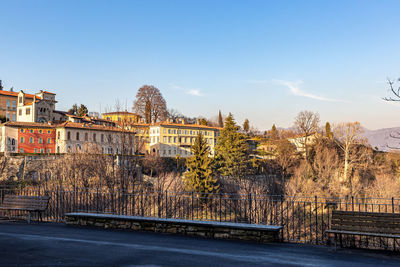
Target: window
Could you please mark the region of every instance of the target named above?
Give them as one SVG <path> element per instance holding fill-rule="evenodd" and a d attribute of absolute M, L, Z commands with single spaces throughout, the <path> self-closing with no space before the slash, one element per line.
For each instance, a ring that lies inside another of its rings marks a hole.
<path fill-rule="evenodd" d="M 22 117 L 22 109 L 19 109 L 18 113 L 20 117 L 21 115 Z"/>
<path fill-rule="evenodd" d="M 23 133 L 24 133 L 24 129 L 21 129 L 20 132 Z"/>
<path fill-rule="evenodd" d="M 51 132 L 51 130 L 48 130 L 47 133 L 50 134 Z"/>
<path fill-rule="evenodd" d="M 44 149 L 42 147 L 40 150 L 40 153 L 44 153 Z"/>
<path fill-rule="evenodd" d="M 71 135 L 69 131 L 67 133 L 67 140 L 70 140 L 71 139 Z"/>
<path fill-rule="evenodd" d="M 96 134 L 94 132 L 93 137 L 93 142 L 96 142 Z"/>
<path fill-rule="evenodd" d="M 104 134 L 101 134 L 101 142 L 104 142 Z"/>
<path fill-rule="evenodd" d="M 51 138 L 47 138 L 47 143 L 50 144 L 51 142 Z"/>
<path fill-rule="evenodd" d="M 59 141 L 60 137 L 60 132 L 57 132 L 57 138 Z"/>
<path fill-rule="evenodd" d="M 32 130 L 31 128 L 30 133 L 33 133 L 33 129 Z"/>
<path fill-rule="evenodd" d="M 79 132 L 77 132 L 76 135 L 76 140 L 80 141 L 79 140 Z"/>
<path fill-rule="evenodd" d="M 21 148 L 20 151 L 20 153 L 24 153 L 24 149 Z"/>
<path fill-rule="evenodd" d="M 29 141 L 30 140 L 29 142 L 31 143 L 34 143 L 34 141 L 33 137 L 30 137 Z"/>
<path fill-rule="evenodd" d="M 39 130 L 40 135 L 42 132 L 42 130 Z"/>
<path fill-rule="evenodd" d="M 39 138 L 39 144 L 42 144 L 43 143 L 43 139 L 41 138 Z"/>
<path fill-rule="evenodd" d="M 26 108 L 26 115 L 30 115 L 30 108 Z"/>
<path fill-rule="evenodd" d="M 163 129 L 163 133 L 165 134 L 166 133 L 166 129 Z"/>
<path fill-rule="evenodd" d="M 21 95 L 18 99 L 20 99 L 18 101 L 20 102 L 18 103 L 23 103 L 22 99 L 23 100 L 22 96 Z"/>
<path fill-rule="evenodd" d="M 168 134 L 171 134 L 171 130 L 169 128 L 168 130 Z"/>
<path fill-rule="evenodd" d="M 12 106 L 15 111 L 16 108 L 16 101 L 12 101 Z"/>
<path fill-rule="evenodd" d="M 51 149 L 48 149 L 47 148 L 46 153 L 51 153 Z"/>
<path fill-rule="evenodd" d="M 109 134 L 108 139 L 109 143 L 111 143 L 112 142 L 112 138 L 111 134 Z"/>
<path fill-rule="evenodd" d="M 177 141 L 177 138 L 175 136 L 174 138 L 174 143 L 178 142 Z"/>
<path fill-rule="evenodd" d="M 85 133 L 85 141 L 88 141 L 88 133 Z"/>
<path fill-rule="evenodd" d="M 171 143 L 171 136 L 168 137 L 168 142 Z"/>
<path fill-rule="evenodd" d="M 166 143 L 166 137 L 164 135 L 163 139 L 163 143 Z"/>
<path fill-rule="evenodd" d="M 10 109 L 10 100 L 7 100 L 6 105 L 7 109 Z"/>
<path fill-rule="evenodd" d="M 34 149 L 34 153 L 38 153 L 39 150 L 36 148 Z"/>
<path fill-rule="evenodd" d="M 21 137 L 20 139 L 20 143 L 24 143 L 24 137 Z"/>

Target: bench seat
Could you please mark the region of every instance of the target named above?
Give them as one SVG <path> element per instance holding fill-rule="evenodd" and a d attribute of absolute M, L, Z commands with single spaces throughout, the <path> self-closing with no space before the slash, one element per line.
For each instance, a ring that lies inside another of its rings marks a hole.
<path fill-rule="evenodd" d="M 5 210 L 12 211 L 10 210 L 21 211 L 25 211 L 29 212 L 28 219 L 28 223 L 30 223 L 31 213 L 33 212 L 37 212 L 41 219 L 41 213 L 47 209 L 50 198 L 49 196 L 32 196 L 12 195 L 5 195 L 3 200 L 0 206 L 0 210 Z"/>

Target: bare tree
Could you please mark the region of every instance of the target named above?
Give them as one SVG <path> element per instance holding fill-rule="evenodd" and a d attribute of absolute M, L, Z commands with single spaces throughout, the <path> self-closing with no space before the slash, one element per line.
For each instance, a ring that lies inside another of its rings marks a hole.
<path fill-rule="evenodd" d="M 309 137 L 313 134 L 318 130 L 320 120 L 319 115 L 317 112 L 305 111 L 301 111 L 297 116 L 295 119 L 294 126 L 296 127 L 297 131 L 303 135 L 300 139 L 303 146 L 305 150 L 306 160 L 309 161 Z"/>
<path fill-rule="evenodd" d="M 397 88 L 395 88 L 395 80 L 390 80 L 392 79 L 387 78 L 387 82 L 389 85 L 391 93 L 393 94 L 395 98 L 389 97 L 382 98 L 386 101 L 400 101 L 400 86 Z M 399 82 L 400 82 L 400 78 L 396 80 Z"/>
<path fill-rule="evenodd" d="M 343 151 L 344 155 L 343 180 L 349 183 L 350 187 L 350 192 L 352 195 L 352 186 L 351 175 L 348 174 L 354 162 L 359 156 L 352 157 L 351 153 L 354 146 L 364 144 L 364 139 L 360 136 L 363 132 L 363 128 L 359 122 L 348 122 L 346 123 L 342 123 L 338 124 L 335 128 L 334 133 L 335 140 L 342 151 Z"/>
<path fill-rule="evenodd" d="M 158 88 L 151 85 L 143 85 L 138 91 L 136 96 L 136 100 L 134 102 L 134 110 L 137 114 L 142 116 L 146 121 L 146 123 L 151 123 L 152 121 L 165 120 L 167 116 L 167 109 L 166 102 Z"/>

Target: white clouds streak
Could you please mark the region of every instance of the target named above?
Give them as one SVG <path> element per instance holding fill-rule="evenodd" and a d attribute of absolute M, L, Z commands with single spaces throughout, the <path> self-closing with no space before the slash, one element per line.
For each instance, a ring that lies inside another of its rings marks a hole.
<path fill-rule="evenodd" d="M 174 84 L 170 84 L 170 87 L 173 89 L 181 91 L 184 91 L 186 94 L 198 97 L 201 97 L 206 96 L 199 90 L 201 89 L 190 89 L 184 88 L 180 86 Z"/>
<path fill-rule="evenodd" d="M 344 102 L 346 101 L 336 99 L 328 98 L 321 96 L 320 96 L 313 94 L 308 93 L 304 91 L 300 88 L 303 83 L 303 81 L 296 81 L 294 82 L 282 80 L 273 80 L 273 82 L 287 87 L 291 90 L 290 91 L 293 95 L 305 97 L 321 101 L 334 102 Z"/>

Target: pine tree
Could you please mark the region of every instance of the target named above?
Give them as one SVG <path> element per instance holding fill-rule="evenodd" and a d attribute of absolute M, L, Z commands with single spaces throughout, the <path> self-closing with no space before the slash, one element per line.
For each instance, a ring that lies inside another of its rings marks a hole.
<path fill-rule="evenodd" d="M 278 134 L 275 124 L 273 124 L 273 125 L 270 132 L 270 136 L 272 140 L 277 140 L 278 138 Z"/>
<path fill-rule="evenodd" d="M 219 186 L 217 183 L 217 179 L 213 177 L 211 166 L 212 160 L 209 156 L 210 152 L 210 148 L 207 144 L 206 141 L 201 133 L 199 133 L 191 149 L 193 156 L 188 159 L 186 164 L 188 171 L 184 175 L 184 179 L 186 190 L 196 192 L 203 198 L 207 198 L 210 193 L 215 193 L 219 191 Z"/>
<path fill-rule="evenodd" d="M 239 179 L 245 177 L 249 172 L 250 161 L 249 158 L 249 146 L 246 140 L 246 135 L 237 131 L 241 127 L 237 126 L 231 113 L 230 113 L 228 117 L 226 118 L 224 127 L 219 138 L 215 149 L 216 153 L 216 164 L 218 167 L 218 171 L 221 175 Z"/>
<path fill-rule="evenodd" d="M 243 124 L 243 130 L 247 133 L 248 133 L 250 129 L 249 120 L 246 118 Z"/>
<path fill-rule="evenodd" d="M 326 122 L 325 128 L 326 130 L 326 137 L 330 139 L 332 139 L 333 135 L 332 130 L 331 132 L 331 127 L 329 122 Z"/>
<path fill-rule="evenodd" d="M 219 112 L 218 121 L 219 127 L 223 128 L 224 126 L 223 118 L 220 110 Z"/>

